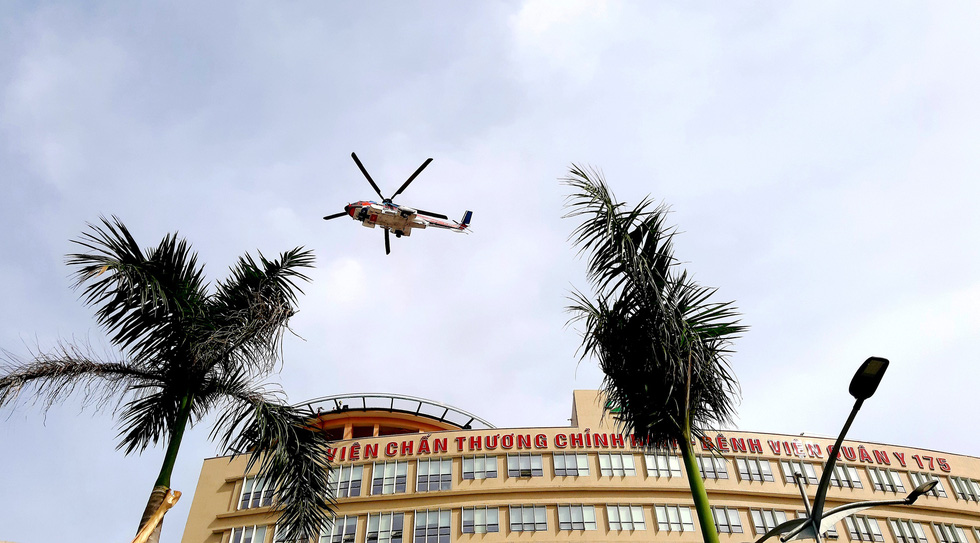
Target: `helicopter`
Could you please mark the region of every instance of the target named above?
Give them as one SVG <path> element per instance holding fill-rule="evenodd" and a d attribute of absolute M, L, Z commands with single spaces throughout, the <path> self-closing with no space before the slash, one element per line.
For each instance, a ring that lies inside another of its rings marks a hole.
<path fill-rule="evenodd" d="M 423 229 L 431 227 L 451 230 L 457 232 L 468 232 L 468 227 L 472 217 L 472 211 L 467 210 L 460 221 L 450 221 L 446 215 L 395 204 L 392 199 L 403 192 L 433 159 L 429 158 L 404 182 L 392 196 L 386 198 L 353 151 L 351 157 L 372 187 L 381 198 L 381 202 L 367 200 L 350 203 L 344 207 L 344 211 L 322 217 L 326 221 L 347 215 L 364 226 L 371 228 L 379 226 L 384 229 L 385 251 L 390 255 L 390 233 L 394 233 L 395 237 L 410 236 L 413 229 Z"/>

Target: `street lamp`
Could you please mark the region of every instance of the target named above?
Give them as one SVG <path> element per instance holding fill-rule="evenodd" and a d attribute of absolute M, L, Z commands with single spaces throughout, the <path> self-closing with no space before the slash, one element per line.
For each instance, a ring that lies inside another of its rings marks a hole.
<path fill-rule="evenodd" d="M 930 491 L 939 483 L 935 480 L 928 481 L 918 486 L 903 499 L 866 501 L 847 504 L 834 508 L 824 513 L 824 507 L 830 480 L 837 462 L 837 451 L 839 451 L 846 434 L 863 402 L 874 394 L 889 364 L 887 359 L 876 357 L 870 357 L 860 367 L 852 379 L 848 391 L 856 400 L 854 405 L 831 451 L 819 484 L 812 507 L 807 498 L 800 474 L 796 474 L 795 479 L 800 489 L 807 515 L 803 518 L 793 519 L 776 526 L 755 542 L 760 543 L 775 535 L 780 535 L 780 540 L 784 542 L 797 539 L 815 539 L 821 543 L 821 533 L 845 517 L 868 508 L 885 505 L 912 505 L 918 497 Z"/>

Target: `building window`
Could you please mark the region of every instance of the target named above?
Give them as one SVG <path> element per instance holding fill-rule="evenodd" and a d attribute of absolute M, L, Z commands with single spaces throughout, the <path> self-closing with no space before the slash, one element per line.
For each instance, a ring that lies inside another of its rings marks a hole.
<path fill-rule="evenodd" d="M 659 531 L 677 531 L 682 532 L 694 530 L 694 524 L 691 510 L 689 507 L 666 505 L 657 505 L 655 509 Z"/>
<path fill-rule="evenodd" d="M 268 526 L 248 526 L 244 527 L 233 528 L 230 543 L 264 543 L 267 527 Z"/>
<path fill-rule="evenodd" d="M 403 543 L 404 513 L 381 513 L 379 514 L 369 514 L 367 526 L 366 543 Z"/>
<path fill-rule="evenodd" d="M 589 475 L 588 454 L 558 453 L 554 453 L 553 457 L 555 476 L 585 476 Z"/>
<path fill-rule="evenodd" d="M 697 456 L 696 458 L 702 478 L 703 479 L 728 479 L 729 477 L 727 470 L 727 463 L 724 458 L 712 456 Z"/>
<path fill-rule="evenodd" d="M 737 509 L 720 507 L 711 507 L 712 514 L 714 518 L 716 527 L 719 533 L 743 533 L 743 530 Z"/>
<path fill-rule="evenodd" d="M 451 488 L 451 473 L 452 461 L 449 459 L 437 459 L 423 460 L 419 459 L 417 467 L 417 492 L 448 490 Z"/>
<path fill-rule="evenodd" d="M 978 481 L 966 478 L 950 476 L 950 478 L 954 491 L 959 499 L 980 502 L 980 484 Z"/>
<path fill-rule="evenodd" d="M 961 527 L 950 524 L 933 524 L 933 526 L 938 543 L 967 543 L 965 532 Z"/>
<path fill-rule="evenodd" d="M 889 524 L 897 543 L 926 543 L 928 542 L 923 529 L 920 523 L 915 521 L 900 519 L 890 519 Z"/>
<path fill-rule="evenodd" d="M 480 455 L 478 456 L 462 457 L 462 477 L 464 480 L 471 479 L 476 479 L 497 478 L 497 456 L 492 456 Z"/>
<path fill-rule="evenodd" d="M 239 503 L 239 509 L 246 509 L 258 507 L 263 507 L 272 505 L 274 489 L 266 483 L 266 478 L 262 477 L 246 478 L 243 482 L 242 491 Z"/>
<path fill-rule="evenodd" d="M 462 533 L 478 533 L 499 532 L 499 509 L 495 507 L 472 507 L 472 508 L 462 508 Z"/>
<path fill-rule="evenodd" d="M 606 507 L 609 526 L 609 530 L 645 530 L 645 521 L 642 507 L 637 505 L 607 505 Z"/>
<path fill-rule="evenodd" d="M 849 534 L 851 541 L 876 541 L 881 543 L 884 539 L 876 519 L 862 516 L 853 515 L 843 518 Z"/>
<path fill-rule="evenodd" d="M 277 525 L 275 529 L 274 543 L 316 543 L 319 541 L 326 543 L 330 543 L 327 535 L 321 534 L 321 536 L 318 540 L 317 538 L 311 539 L 303 535 L 291 539 L 286 537 L 286 532 Z M 262 543 L 258 539 L 255 543 Z M 353 539 L 349 540 L 353 542 Z"/>
<path fill-rule="evenodd" d="M 736 462 L 739 472 L 740 479 L 743 481 L 765 481 L 772 482 L 774 479 L 769 461 L 767 460 L 752 458 L 736 458 Z"/>
<path fill-rule="evenodd" d="M 321 529 L 319 543 L 354 543 L 356 536 L 357 516 L 344 516 L 342 517 L 333 517 L 330 523 L 326 525 Z M 277 525 L 275 543 L 306 543 L 310 540 L 303 538 L 290 540 L 285 538 L 285 532 L 280 530 Z"/>
<path fill-rule="evenodd" d="M 828 526 L 822 534 L 825 538 L 834 539 L 838 539 L 839 535 L 835 524 L 830 526 Z M 806 518 L 806 514 L 801 511 L 796 511 L 796 518 Z"/>
<path fill-rule="evenodd" d="M 878 491 L 897 492 L 904 492 L 905 488 L 899 476 L 898 472 L 894 470 L 871 467 L 868 468 L 869 477 L 872 483 L 874 490 Z"/>
<path fill-rule="evenodd" d="M 407 477 L 407 469 L 408 463 L 404 461 L 389 461 L 387 462 L 378 462 L 374 463 L 372 473 L 372 495 L 377 495 L 398 493 L 402 493 L 406 492 Z"/>
<path fill-rule="evenodd" d="M 448 510 L 428 510 L 418 511 L 415 512 L 415 520 L 414 543 L 449 543 L 450 538 L 451 518 L 451 512 Z"/>
<path fill-rule="evenodd" d="M 851 466 L 847 466 L 838 464 L 835 467 L 830 480 L 831 485 L 843 488 L 861 489 L 863 486 L 859 477 L 857 469 Z"/>
<path fill-rule="evenodd" d="M 558 505 L 559 530 L 597 530 L 595 511 L 593 505 Z"/>
<path fill-rule="evenodd" d="M 540 454 L 522 453 L 517 454 L 507 454 L 508 477 L 523 477 L 521 478 L 543 476 L 542 457 Z"/>
<path fill-rule="evenodd" d="M 751 509 L 750 513 L 753 523 L 755 534 L 761 536 L 787 520 L 785 511 L 758 509 Z"/>
<path fill-rule="evenodd" d="M 514 532 L 531 531 L 540 531 L 547 530 L 546 510 L 544 506 L 510 506 L 509 512 L 510 520 L 510 530 Z"/>
<path fill-rule="evenodd" d="M 927 495 L 946 498 L 947 494 L 943 486 L 940 478 L 931 474 L 916 472 L 909 472 L 910 479 L 913 487 L 917 487 L 927 482 L 934 480 L 938 483 L 936 485 Z"/>
<path fill-rule="evenodd" d="M 664 477 L 668 478 L 681 476 L 680 462 L 678 456 L 663 454 L 644 454 L 648 477 Z"/>
<path fill-rule="evenodd" d="M 802 481 L 806 484 L 817 484 L 818 480 L 816 476 L 813 464 L 806 462 L 791 460 L 781 460 L 780 464 L 786 483 L 796 485 L 795 476 L 796 472 L 802 475 Z"/>
<path fill-rule="evenodd" d="M 600 476 L 635 476 L 635 471 L 634 458 L 632 454 L 626 454 L 615 453 L 611 454 L 599 454 Z"/>
<path fill-rule="evenodd" d="M 357 466 L 342 466 L 333 468 L 330 473 L 330 488 L 335 498 L 354 497 L 360 496 L 363 474 L 363 466 L 359 465 Z"/>

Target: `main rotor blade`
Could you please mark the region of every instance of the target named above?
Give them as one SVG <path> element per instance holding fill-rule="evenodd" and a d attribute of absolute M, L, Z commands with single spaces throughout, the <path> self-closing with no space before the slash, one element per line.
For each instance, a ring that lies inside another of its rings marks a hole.
<path fill-rule="evenodd" d="M 416 208 L 417 213 L 423 215 L 431 217 L 438 218 L 445 220 L 449 220 L 448 217 L 442 214 L 430 212 Z"/>
<path fill-rule="evenodd" d="M 386 255 L 390 254 L 390 238 L 389 231 L 386 227 L 384 230 L 384 234 L 385 244 Z"/>
<path fill-rule="evenodd" d="M 376 184 L 354 152 L 352 152 L 351 156 L 355 162 L 362 173 L 380 197 L 384 200 L 385 198 Z"/>
<path fill-rule="evenodd" d="M 323 217 L 324 220 L 329 220 L 348 215 L 349 214 L 345 211 L 343 212 L 337 213 Z"/>
<path fill-rule="evenodd" d="M 421 172 L 433 159 L 432 158 L 428 158 L 406 181 L 392 196 L 391 199 L 393 199 L 405 190 L 407 187 Z"/>

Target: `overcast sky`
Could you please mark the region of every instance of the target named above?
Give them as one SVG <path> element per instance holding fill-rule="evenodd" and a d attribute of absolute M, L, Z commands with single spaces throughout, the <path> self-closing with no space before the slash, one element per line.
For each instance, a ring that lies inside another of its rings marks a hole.
<path fill-rule="evenodd" d="M 750 328 L 731 359 L 744 391 L 737 424 L 743 430 L 836 435 L 852 403 L 846 384 L 861 361 L 874 354 L 893 362 L 876 396 L 867 402 L 850 433 L 856 439 L 979 455 L 975 421 L 980 327 L 980 222 L 976 210 L 980 164 L 980 9 L 975 2 L 876 2 L 564 2 L 224 2 L 200 3 L 4 2 L 0 8 L 0 273 L 0 347 L 21 355 L 66 339 L 112 351 L 88 309 L 71 289 L 64 257 L 87 223 L 115 213 L 147 247 L 176 230 L 192 242 L 212 279 L 222 278 L 239 254 L 260 250 L 269 256 L 299 245 L 314 249 L 318 260 L 285 343 L 285 364 L 278 379 L 293 402 L 346 392 L 389 392 L 425 397 L 475 413 L 500 427 L 568 424 L 573 389 L 596 389 L 602 378 L 592 361 L 577 362 L 578 333 L 565 325 L 569 289 L 586 289 L 584 266 L 566 240 L 576 223 L 561 218 L 566 190 L 558 181 L 573 163 L 600 168 L 620 199 L 632 204 L 647 195 L 673 206 L 677 252 L 701 283 L 718 287 L 718 300 L 735 300 Z M 132 536 L 163 457 L 160 448 L 130 458 L 115 450 L 114 419 L 69 403 L 42 415 L 39 406 L 23 405 L 0 416 L 0 539 L 20 543 L 128 541 Z M 426 157 L 436 159 L 398 201 L 456 217 L 474 210 L 471 236 L 429 229 L 392 242 L 392 254 L 385 257 L 382 234 L 345 219 L 321 221 L 350 202 L 375 196 L 348 155 L 355 150 L 384 191 L 393 192 Z M 185 496 L 166 519 L 163 542 L 179 542 L 203 458 L 218 453 L 202 423 L 185 439 L 172 485 Z"/>

